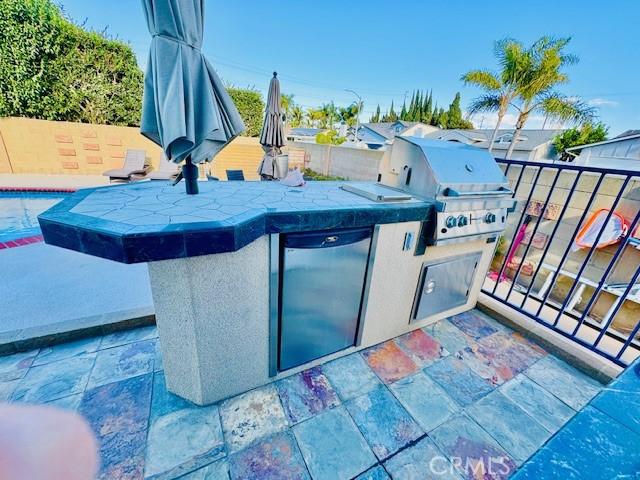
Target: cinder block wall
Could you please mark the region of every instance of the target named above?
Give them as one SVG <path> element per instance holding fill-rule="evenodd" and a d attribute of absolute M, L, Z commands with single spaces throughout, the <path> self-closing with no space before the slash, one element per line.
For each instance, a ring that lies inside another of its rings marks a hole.
<path fill-rule="evenodd" d="M 26 118 L 10 117 L 0 119 L 0 173 L 31 174 L 55 174 L 100 175 L 107 170 L 121 167 L 127 149 L 141 149 L 146 151 L 148 162 L 157 169 L 162 150 L 155 144 L 141 135 L 138 127 L 126 127 L 40 120 Z M 263 154 L 257 138 L 238 137 L 219 154 L 211 167 L 213 174 L 226 181 L 226 169 L 243 169 L 246 179 L 258 179 L 257 170 Z"/>
<path fill-rule="evenodd" d="M 598 182 L 599 174 L 584 172 L 578 181 L 563 218 L 552 239 L 551 235 L 557 222 L 553 220 L 542 218 L 536 232 L 547 235 L 550 245 L 544 263 L 558 266 L 566 249 L 574 242 L 576 229 Z M 555 204 L 560 212 L 566 203 L 577 172 L 563 171 L 559 176 L 555 186 L 551 192 L 556 169 L 546 169 L 541 172 L 530 200 L 544 203 L 550 194 L 550 205 Z M 538 168 L 526 167 L 517 192 L 518 208 L 516 213 L 510 215 L 505 237 L 508 241 L 505 248 L 508 248 L 521 215 L 527 204 L 527 200 L 538 172 Z M 584 220 L 583 225 L 598 209 L 611 209 L 618 193 L 624 182 L 624 178 L 608 175 L 601 184 Z M 630 247 L 626 247 L 621 258 L 608 278 L 608 283 L 628 283 L 640 264 L 640 251 Z M 618 248 L 619 243 L 594 251 L 582 275 L 598 284 Z M 621 199 L 615 209 L 630 224 L 640 208 L 640 181 L 632 180 L 627 186 Z M 640 305 L 627 301 L 616 317 L 614 326 L 626 332 L 635 325 L 640 317 Z M 569 252 L 563 267 L 567 271 L 577 273 L 588 254 L 588 248 Z M 591 312 L 592 317 L 602 318 L 616 297 L 605 292 L 601 294 Z M 564 301 L 573 281 L 566 277 L 560 279 L 552 291 L 551 297 L 560 302 Z M 525 259 L 533 262 L 534 271 L 541 259 L 544 249 L 531 245 Z M 512 165 L 507 175 L 511 184 L 514 188 L 521 171 L 521 167 Z M 578 310 L 584 309 L 590 300 L 593 289 L 588 286 L 581 301 L 577 306 Z M 549 271 L 541 268 L 532 290 L 540 288 Z M 528 286 L 533 277 L 521 274 L 518 283 Z M 527 245 L 522 245 L 516 252 L 517 257 L 524 254 Z M 534 216 L 528 230 L 532 232 L 538 218 Z"/>
<path fill-rule="evenodd" d="M 386 151 L 361 149 L 344 146 L 338 146 L 299 142 L 290 142 L 289 150 L 304 150 L 306 167 L 319 173 L 346 178 L 351 180 L 376 181 L 381 162 L 386 153 Z"/>
<path fill-rule="evenodd" d="M 146 151 L 148 159 L 154 165 L 159 164 L 160 148 L 140 134 L 138 128 L 51 121 L 23 118 L 0 118 L 0 132 L 8 160 L 8 170 L 6 163 L 2 173 L 61 174 L 99 175 L 106 170 L 121 167 L 126 149 L 142 149 Z"/>

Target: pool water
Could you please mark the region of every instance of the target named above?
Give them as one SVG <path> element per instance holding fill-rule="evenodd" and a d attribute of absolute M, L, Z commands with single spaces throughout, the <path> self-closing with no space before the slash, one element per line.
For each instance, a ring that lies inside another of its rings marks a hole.
<path fill-rule="evenodd" d="M 40 231 L 37 216 L 64 198 L 66 194 L 62 193 L 14 192 L 0 192 L 0 242 L 4 242 L 30 236 L 39 235 Z"/>

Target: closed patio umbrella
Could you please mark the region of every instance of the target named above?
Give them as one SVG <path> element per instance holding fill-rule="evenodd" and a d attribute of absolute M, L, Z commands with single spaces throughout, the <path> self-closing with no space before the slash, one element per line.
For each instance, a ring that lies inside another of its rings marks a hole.
<path fill-rule="evenodd" d="M 261 178 L 269 180 L 283 177 L 288 172 L 280 172 L 276 160 L 281 153 L 281 149 L 284 145 L 284 130 L 281 106 L 281 99 L 280 86 L 276 71 L 274 73 L 269 86 L 265 117 L 260 137 L 260 142 L 263 147 L 265 154 L 258 170 Z"/>
<path fill-rule="evenodd" d="M 209 161 L 226 145 L 244 130 L 244 125 L 234 104 L 211 65 L 202 54 L 204 15 L 204 0 L 142 0 L 148 26 L 152 39 L 145 78 L 141 127 L 141 133 L 162 147 L 168 159 L 176 163 L 185 162 L 182 173 L 185 179 L 188 194 L 198 193 L 197 182 L 197 168 L 194 164 Z"/>

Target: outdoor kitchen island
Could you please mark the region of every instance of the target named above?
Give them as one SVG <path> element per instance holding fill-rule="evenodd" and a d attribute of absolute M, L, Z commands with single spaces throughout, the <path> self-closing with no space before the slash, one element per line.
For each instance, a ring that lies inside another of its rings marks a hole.
<path fill-rule="evenodd" d="M 319 363 L 365 348 L 473 307 L 493 253 L 495 238 L 470 238 L 443 246 L 425 246 L 425 232 L 432 231 L 437 217 L 433 201 L 410 194 L 392 201 L 376 201 L 343 188 L 385 191 L 386 187 L 371 183 L 345 182 L 309 182 L 303 187 L 287 187 L 277 182 L 201 182 L 199 195 L 186 196 L 182 190 L 162 181 L 81 190 L 39 216 L 46 243 L 126 263 L 148 262 L 167 387 L 171 391 L 200 405 L 208 404 L 298 372 Z M 317 249 L 319 256 L 310 255 L 306 248 Z M 438 301 L 427 296 L 438 291 Z M 399 191 L 387 189 L 391 197 Z M 448 299 L 443 303 L 441 290 Z M 425 274 L 434 271 L 434 278 Z"/>

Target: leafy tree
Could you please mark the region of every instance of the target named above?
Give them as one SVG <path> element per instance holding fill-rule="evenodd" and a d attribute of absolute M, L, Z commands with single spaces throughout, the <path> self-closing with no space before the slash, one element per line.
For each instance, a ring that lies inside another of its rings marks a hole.
<path fill-rule="evenodd" d="M 324 144 L 339 145 L 345 142 L 347 138 L 339 136 L 337 131 L 333 129 L 329 129 L 329 130 L 316 134 L 316 143 L 320 144 Z"/>
<path fill-rule="evenodd" d="M 506 158 L 511 158 L 521 132 L 532 113 L 539 112 L 551 119 L 580 123 L 586 123 L 592 121 L 595 116 L 595 110 L 580 100 L 575 98 L 565 96 L 555 91 L 556 87 L 568 81 L 568 76 L 562 71 L 563 67 L 578 62 L 578 57 L 568 54 L 563 51 L 571 39 L 563 38 L 542 37 L 533 44 L 526 52 L 524 60 L 524 72 L 518 84 L 518 103 L 515 107 L 518 112 L 515 131 L 506 154 Z"/>
<path fill-rule="evenodd" d="M 243 89 L 232 87 L 227 87 L 227 91 L 237 108 L 246 128 L 244 135 L 254 137 L 259 135 L 262 127 L 265 105 L 260 92 L 250 89 Z"/>
<path fill-rule="evenodd" d="M 106 38 L 104 34 L 89 32 L 72 23 L 51 0 L 0 0 L 0 116 L 22 116 L 42 119 L 105 123 L 119 125 L 138 125 L 140 117 L 143 77 L 131 48 L 122 42 Z"/>
<path fill-rule="evenodd" d="M 607 139 L 608 131 L 608 127 L 602 123 L 586 123 L 577 128 L 568 129 L 555 137 L 553 141 L 553 145 L 560 156 L 560 160 L 567 161 L 571 161 L 574 157 L 566 151 L 568 148 L 600 142 Z"/>

